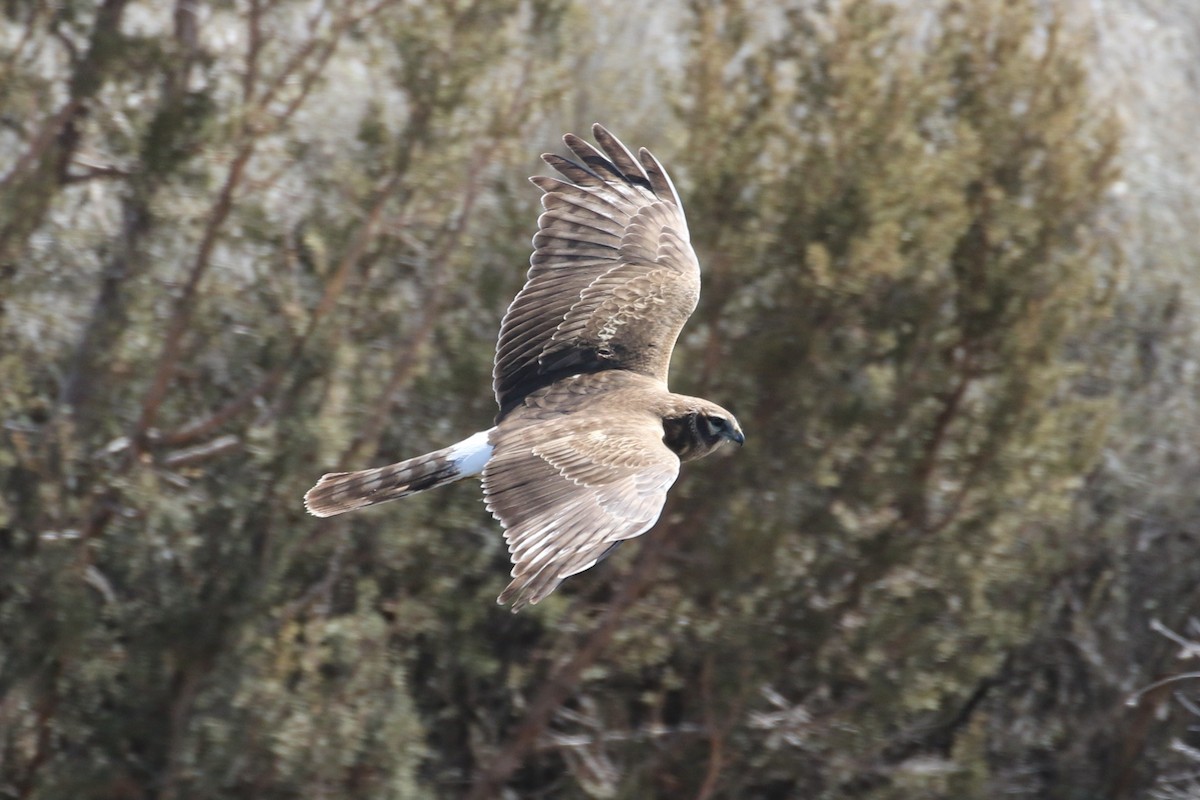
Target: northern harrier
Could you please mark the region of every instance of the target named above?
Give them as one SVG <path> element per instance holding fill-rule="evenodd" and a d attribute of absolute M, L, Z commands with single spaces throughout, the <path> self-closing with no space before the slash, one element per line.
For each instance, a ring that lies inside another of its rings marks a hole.
<path fill-rule="evenodd" d="M 742 445 L 745 436 L 732 414 L 708 400 L 670 393 L 667 384 L 670 356 L 682 327 L 698 303 L 700 275 L 679 196 L 661 164 L 644 148 L 636 156 L 604 128 L 595 124 L 592 131 L 603 153 L 570 133 L 563 139 L 579 161 L 548 154 L 542 158 L 566 178 L 531 177 L 544 194 L 528 279 L 503 318 L 493 370 L 493 386 L 500 410 L 494 426 L 447 448 L 387 466 L 355 472 L 326 474 L 305 496 L 306 508 L 323 518 L 481 474 L 487 508 L 505 527 L 514 578 L 497 600 L 516 611 L 549 595 L 565 578 L 590 568 L 618 543 L 646 532 L 657 521 L 681 463 L 707 455 L 728 439 Z"/>

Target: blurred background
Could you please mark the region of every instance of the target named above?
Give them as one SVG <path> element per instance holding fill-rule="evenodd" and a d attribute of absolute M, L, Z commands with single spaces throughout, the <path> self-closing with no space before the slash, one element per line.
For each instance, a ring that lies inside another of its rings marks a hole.
<path fill-rule="evenodd" d="M 1200 798 L 1200 682 L 1155 682 L 1197 669 L 1200 635 L 1198 392 L 1200 19 L 1190 0 L 666 1 L 637 13 L 618 0 L 92 0 L 0 2 L 0 798 Z M 704 271 L 704 296 L 677 349 L 672 387 L 731 407 L 749 434 L 743 450 L 687 466 L 656 529 L 516 617 L 494 603 L 510 568 L 503 540 L 472 482 L 332 521 L 306 516 L 300 497 L 323 471 L 371 466 L 422 453 L 491 424 L 490 362 L 501 315 L 524 279 L 540 193 L 525 181 L 567 130 L 586 135 L 595 120 L 665 162 L 682 194 Z"/>

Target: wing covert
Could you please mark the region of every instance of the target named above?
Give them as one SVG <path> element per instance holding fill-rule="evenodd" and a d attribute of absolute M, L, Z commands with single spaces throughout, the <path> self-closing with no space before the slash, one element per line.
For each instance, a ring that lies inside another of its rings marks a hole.
<path fill-rule="evenodd" d="M 526 429 L 502 435 L 484 472 L 483 482 L 487 508 L 504 526 L 513 566 L 511 582 L 498 599 L 502 603 L 515 599 L 512 611 L 545 598 L 566 578 L 591 567 L 617 543 L 644 533 L 657 521 L 681 462 L 662 442 L 661 426 L 648 416 L 643 420 L 626 420 L 602 430 L 557 426 L 535 442 L 527 439 Z"/>

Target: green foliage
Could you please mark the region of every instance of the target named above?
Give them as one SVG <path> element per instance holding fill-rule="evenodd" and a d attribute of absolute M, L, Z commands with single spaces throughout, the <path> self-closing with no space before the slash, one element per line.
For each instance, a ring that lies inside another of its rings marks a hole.
<path fill-rule="evenodd" d="M 1112 564 L 1126 552 L 1112 508 L 1135 504 L 1133 477 L 1097 460 L 1102 447 L 1144 450 L 1125 399 L 1140 388 L 1118 320 L 1149 319 L 1110 290 L 1120 279 L 1104 216 L 1119 149 L 1115 121 L 1091 93 L 1079 42 L 1050 3 L 948 2 L 921 13 L 870 0 L 777 7 L 722 0 L 689 1 L 664 31 L 606 20 L 607 7 L 565 2 L 236 2 L 180 15 L 114 0 L 3 11 L 22 35 L 4 40 L 0 62 L 0 252 L 0 797 L 189 797 L 865 797 L 1102 796 L 1130 774 L 1095 769 L 1096 755 L 1123 745 L 1114 726 L 1098 726 L 1084 747 L 1077 728 L 1118 690 L 1079 662 L 1146 670 L 1159 661 L 1076 641 L 1168 588 L 1173 599 L 1195 593 L 1185 574 L 1162 565 L 1150 582 Z M 688 466 L 656 530 L 519 617 L 493 604 L 509 567 L 503 541 L 470 485 L 333 521 L 308 518 L 298 500 L 321 471 L 380 463 L 435 448 L 489 424 L 491 355 L 499 319 L 523 277 L 538 197 L 520 178 L 535 168 L 532 152 L 591 112 L 633 145 L 652 145 L 678 183 L 705 271 L 704 299 L 677 352 L 675 386 L 733 407 L 749 433 L 744 451 Z M 1195 502 L 1179 500 L 1163 515 L 1183 527 Z M 621 125 L 670 125 L 645 139 Z"/>
<path fill-rule="evenodd" d="M 1068 33 L 1027 4 L 952 5 L 920 42 L 893 9 L 870 2 L 849 2 L 826 14 L 795 13 L 788 27 L 761 44 L 765 57 L 745 60 L 719 92 L 726 107 L 692 127 L 706 135 L 729 114 L 740 121 L 739 133 L 697 177 L 690 210 L 718 222 L 700 229 L 712 291 L 704 311 L 714 363 L 739 365 L 714 381 L 750 407 L 737 409 L 751 430 L 771 431 L 770 449 L 732 479 L 756 497 L 746 504 L 749 531 L 737 531 L 713 559 L 726 571 L 725 601 L 749 606 L 739 623 L 785 619 L 800 663 L 781 675 L 775 654 L 763 653 L 759 678 L 822 722 L 801 749 L 762 763 L 764 773 L 792 772 L 786 762 L 816 746 L 821 756 L 808 777 L 787 779 L 802 796 L 903 781 L 899 796 L 962 796 L 932 772 L 929 784 L 915 787 L 907 762 L 931 752 L 944 759 L 979 692 L 1002 672 L 1008 655 L 1035 631 L 1045 589 L 1063 568 L 1074 497 L 1104 441 L 1107 403 L 1076 395 L 1071 378 L 1081 372 L 1065 348 L 1105 314 L 1090 222 L 1114 173 L 1115 133 L 1111 119 L 1088 109 L 1083 73 L 1060 42 Z M 709 16 L 731 11 L 698 10 L 697 30 L 713 27 Z M 806 476 L 785 491 L 772 476 Z M 947 761 L 951 772 L 983 766 Z M 701 103 L 689 114 L 708 114 L 713 105 Z"/>

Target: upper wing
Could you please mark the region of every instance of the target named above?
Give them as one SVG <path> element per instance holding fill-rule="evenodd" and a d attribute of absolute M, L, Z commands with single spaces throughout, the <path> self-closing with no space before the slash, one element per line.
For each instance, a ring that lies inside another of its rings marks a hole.
<path fill-rule="evenodd" d="M 497 600 L 504 604 L 515 597 L 513 612 L 548 595 L 566 578 L 591 567 L 618 542 L 645 533 L 659 517 L 669 488 L 678 476 L 680 461 L 662 442 L 662 428 L 648 415 L 646 419 L 624 420 L 600 429 L 565 424 L 542 429 L 537 442 L 527 440 L 528 427 L 499 433 L 493 455 L 484 470 L 483 483 L 488 510 L 503 524 L 513 564 L 513 580 Z"/>
<path fill-rule="evenodd" d="M 595 124 L 592 131 L 604 154 L 570 133 L 563 139 L 581 163 L 548 154 L 542 158 L 568 179 L 530 178 L 545 194 L 526 283 L 509 308 L 502 323 L 493 374 L 496 397 L 502 417 L 532 391 L 565 376 L 608 369 L 627 369 L 666 381 L 671 353 L 683 324 L 695 308 L 700 288 L 699 266 L 691 246 L 681 203 L 667 174 L 648 150 L 640 150 L 637 159 L 603 127 Z"/>

